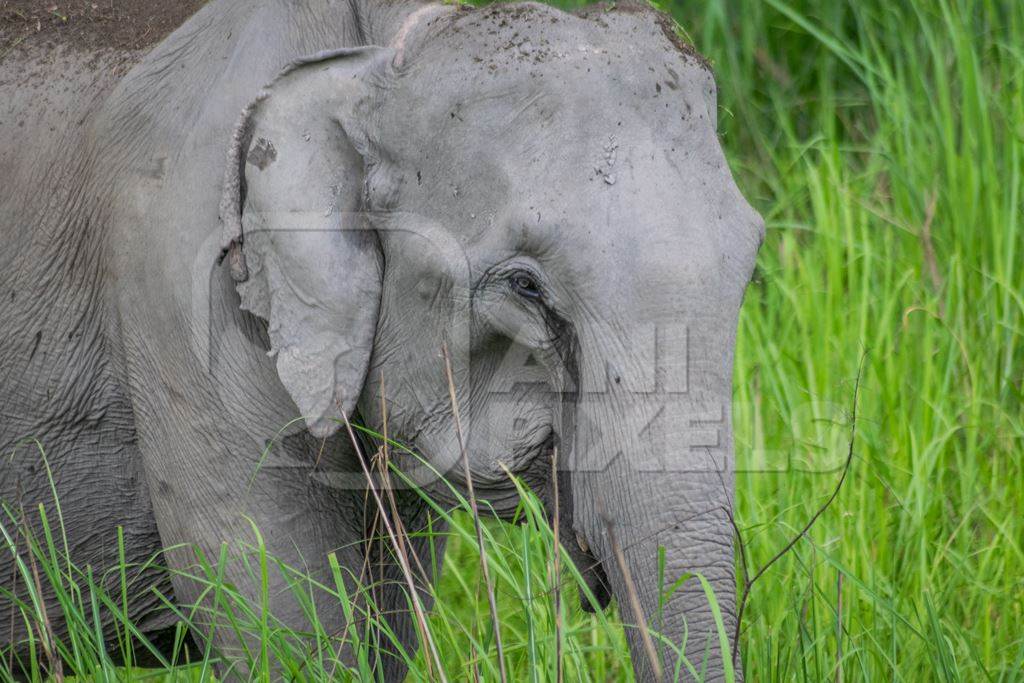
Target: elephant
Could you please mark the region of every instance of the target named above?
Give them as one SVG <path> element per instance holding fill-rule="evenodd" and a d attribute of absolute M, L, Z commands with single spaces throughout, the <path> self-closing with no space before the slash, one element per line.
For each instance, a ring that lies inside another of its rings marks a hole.
<path fill-rule="evenodd" d="M 733 450 L 730 418 L 732 366 L 739 311 L 765 225 L 737 188 L 717 135 L 717 89 L 711 67 L 656 9 L 622 2 L 568 13 L 535 2 L 473 7 L 418 0 L 212 0 L 158 45 L 143 53 L 24 52 L 0 65 L 0 171 L 6 189 L 0 199 L 0 434 L 3 525 L 41 535 L 38 505 L 53 514 L 57 494 L 72 562 L 101 571 L 119 562 L 118 528 L 128 563 L 142 564 L 160 551 L 168 571 L 149 568 L 134 583 L 129 608 L 141 632 L 156 635 L 173 624 L 169 610 L 154 610 L 157 591 L 186 606 L 207 600 L 188 570 L 258 529 L 269 554 L 324 575 L 329 554 L 355 573 L 367 559 L 367 481 L 361 474 L 374 445 L 345 426 L 357 423 L 408 446 L 419 456 L 394 455 L 413 481 L 447 505 L 469 485 L 503 517 L 514 513 L 518 498 L 510 474 L 520 478 L 561 515 L 551 517 L 599 607 L 617 597 L 627 627 L 643 620 L 678 644 L 710 681 L 723 679 L 731 666 L 715 615 L 731 635 L 737 617 L 732 525 Z M 414 648 L 417 630 L 402 588 L 381 589 L 397 639 Z M 640 628 L 626 628 L 637 680 L 653 680 L 668 654 L 649 655 Z M 394 519 L 410 530 L 425 524 L 420 494 L 395 484 Z M 266 609 L 302 629 L 303 613 L 273 575 Z M 662 600 L 659 565 L 667 578 L 700 574 L 717 597 L 716 608 L 695 579 Z M 230 561 L 225 578 L 258 604 L 260 585 Z M 14 539 L 0 561 L 0 576 L 12 576 L 25 549 Z M 211 644 L 229 658 L 240 644 L 221 628 Z M 16 623 L 11 595 L 0 599 L 0 623 Z M 402 664 L 384 656 L 384 679 L 401 679 Z M 399 577 L 402 568 L 391 558 L 384 571 Z M 9 647 L 25 635 L 3 629 Z"/>

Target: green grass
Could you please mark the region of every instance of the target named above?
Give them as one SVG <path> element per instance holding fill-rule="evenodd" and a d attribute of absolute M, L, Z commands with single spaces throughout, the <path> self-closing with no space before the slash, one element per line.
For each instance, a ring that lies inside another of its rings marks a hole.
<path fill-rule="evenodd" d="M 769 557 L 830 491 L 846 437 L 843 415 L 861 354 L 868 351 L 861 390 L 859 444 L 850 478 L 836 503 L 802 544 L 756 586 L 744 637 L 746 670 L 753 680 L 831 678 L 838 650 L 836 621 L 841 620 L 844 673 L 852 680 L 1021 680 L 1024 675 L 1024 427 L 1022 415 L 1024 281 L 1021 232 L 1024 147 L 1024 2 L 872 2 L 793 5 L 773 0 L 761 3 L 712 4 L 686 24 L 691 35 L 713 59 L 721 91 L 723 139 L 744 190 L 765 217 L 770 228 L 742 314 L 735 379 L 737 457 L 753 471 L 737 478 L 738 519 L 746 531 L 753 566 Z M 842 576 L 842 610 L 837 612 L 838 577 Z"/>
<path fill-rule="evenodd" d="M 866 0 L 855 3 L 711 0 L 661 3 L 714 65 L 720 89 L 720 131 L 740 187 L 767 219 L 768 233 L 741 317 L 736 363 L 734 411 L 738 465 L 737 518 L 752 573 L 785 544 L 831 493 L 846 454 L 853 381 L 863 357 L 857 452 L 840 496 L 805 537 L 754 586 L 744 620 L 741 656 L 748 680 L 835 680 L 839 666 L 843 680 L 944 681 L 1024 681 L 1024 248 L 1024 3 L 1014 0 Z M 525 526 L 486 524 L 488 562 L 498 597 L 508 667 L 512 680 L 554 680 L 554 614 L 550 574 L 552 539 L 533 498 L 524 498 Z M 486 594 L 481 587 L 473 526 L 467 515 L 457 513 L 429 628 L 449 680 L 497 677 Z M 310 654 L 300 637 L 262 618 L 218 579 L 218 558 L 209 558 L 204 578 L 239 630 L 256 632 L 268 656 L 316 677 L 366 675 L 375 655 L 356 626 L 348 635 L 362 657 L 355 671 L 342 675 L 323 632 Z M 95 588 L 96 578 L 65 565 L 57 538 L 39 548 L 41 580 L 59 584 L 75 636 L 62 646 L 84 665 L 114 676 L 116 670 L 97 651 L 93 614 L 122 611 L 120 590 Z M 614 614 L 587 615 L 578 610 L 571 574 L 564 589 L 566 680 L 629 679 L 629 656 Z M 427 655 L 409 652 L 413 681 L 427 678 Z M 344 609 L 359 609 L 340 581 L 328 586 Z M 253 572 L 280 570 L 254 548 L 251 557 Z M 295 595 L 308 595 L 309 579 L 294 575 Z M 200 661 L 186 675 L 200 679 L 210 670 Z"/>

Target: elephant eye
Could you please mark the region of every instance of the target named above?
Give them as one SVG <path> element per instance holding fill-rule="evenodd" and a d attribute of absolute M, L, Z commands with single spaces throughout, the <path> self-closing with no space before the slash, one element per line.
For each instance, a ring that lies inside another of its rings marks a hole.
<path fill-rule="evenodd" d="M 519 271 L 512 274 L 509 279 L 510 285 L 513 291 L 517 294 L 525 298 L 536 300 L 542 298 L 542 292 L 538 283 L 535 277 L 528 272 Z"/>

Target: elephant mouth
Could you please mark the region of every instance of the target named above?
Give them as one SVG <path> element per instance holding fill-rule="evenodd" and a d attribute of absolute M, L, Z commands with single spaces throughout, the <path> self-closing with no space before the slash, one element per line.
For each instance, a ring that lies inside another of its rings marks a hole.
<path fill-rule="evenodd" d="M 607 607 L 612 597 L 610 585 L 603 562 L 594 555 L 593 545 L 580 529 L 575 527 L 573 517 L 573 487 L 571 470 L 557 470 L 557 485 L 553 481 L 552 462 L 559 439 L 555 431 L 550 431 L 543 441 L 531 447 L 532 455 L 521 458 L 530 464 L 518 473 L 527 487 L 538 493 L 542 499 L 547 513 L 547 520 L 552 529 L 557 527 L 559 543 L 583 580 L 578 586 L 580 605 L 585 612 L 594 613 Z M 526 517 L 514 515 L 520 502 L 517 491 L 507 488 L 507 481 L 490 487 L 486 482 L 482 486 L 474 479 L 477 494 L 487 499 L 492 508 L 506 519 L 525 523 Z M 559 585 L 564 588 L 577 582 L 566 580 L 568 573 L 563 565 L 563 575 Z M 557 494 L 557 507 L 554 501 Z"/>
<path fill-rule="evenodd" d="M 577 532 L 574 538 L 566 541 L 565 546 L 575 548 L 570 553 L 570 557 L 579 552 L 579 558 L 572 558 L 583 579 L 585 586 L 579 586 L 579 598 L 581 607 L 585 612 L 594 613 L 607 608 L 611 600 L 611 594 L 608 578 L 602 561 L 596 558 L 593 554 L 589 543 L 583 535 Z"/>
<path fill-rule="evenodd" d="M 549 522 L 558 528 L 560 544 L 575 566 L 584 582 L 579 587 L 579 598 L 581 607 L 585 612 L 592 613 L 607 608 L 611 600 L 610 584 L 603 562 L 594 554 L 593 545 L 581 530 L 575 527 L 573 516 L 574 504 L 574 492 L 571 471 L 558 469 L 555 474 L 557 486 L 551 486 L 551 473 L 548 474 L 548 502 Z M 553 433 L 545 446 L 544 455 L 540 460 L 550 466 L 558 439 Z M 557 494 L 557 517 L 552 500 Z"/>
<path fill-rule="evenodd" d="M 517 461 L 531 463 L 518 473 L 527 487 L 538 492 L 547 491 L 543 497 L 548 514 L 548 523 L 558 527 L 560 545 L 575 567 L 582 579 L 582 584 L 578 586 L 580 605 L 585 612 L 592 613 L 606 609 L 610 603 L 612 595 L 608 578 L 603 561 L 594 554 L 593 545 L 573 523 L 573 493 L 571 472 L 563 469 L 557 472 L 557 486 L 552 486 L 551 464 L 558 438 L 554 432 L 549 432 L 542 441 L 517 453 Z M 525 522 L 525 517 L 516 517 L 520 499 L 516 489 L 509 486 L 507 478 L 481 479 L 474 473 L 475 494 L 480 498 L 487 500 L 488 504 L 500 518 Z M 559 515 L 555 515 L 554 495 L 557 491 Z M 572 585 L 563 581 L 562 586 Z"/>

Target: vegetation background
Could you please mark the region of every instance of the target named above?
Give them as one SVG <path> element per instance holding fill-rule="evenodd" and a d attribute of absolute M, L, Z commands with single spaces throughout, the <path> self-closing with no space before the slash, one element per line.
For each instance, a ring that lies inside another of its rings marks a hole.
<path fill-rule="evenodd" d="M 753 585 L 744 616 L 740 655 L 748 680 L 1024 681 L 1024 330 L 1024 3 L 1019 0 L 872 0 L 821 2 L 814 0 L 666 0 L 660 4 L 714 66 L 719 87 L 721 138 L 742 190 L 767 221 L 767 236 L 741 318 L 735 374 L 736 520 L 744 543 L 739 575 L 752 574 L 798 533 L 834 490 L 847 454 L 854 380 L 862 364 L 856 449 L 843 489 L 810 530 Z M 522 526 L 486 524 L 485 552 L 497 596 L 509 680 L 555 680 L 556 639 L 562 644 L 566 680 L 629 680 L 629 653 L 614 614 L 585 615 L 576 605 L 573 570 L 564 568 L 557 628 L 550 537 L 534 499 L 525 496 Z M 472 519 L 456 513 L 436 604 L 428 616 L 431 647 L 407 654 L 413 680 L 436 678 L 439 663 L 450 680 L 499 676 Z M 214 557 L 207 577 L 222 606 L 233 605 L 231 626 L 258 634 L 261 649 L 250 653 L 254 673 L 267 672 L 270 661 L 309 678 L 361 679 L 372 669 L 373 650 L 355 627 L 347 634 L 363 657 L 354 671 L 339 666 L 332 634 L 319 633 L 315 651 L 301 650 L 300 637 L 237 602 L 230 586 L 218 584 Z M 122 597 L 100 586 L 85 568 L 63 567 L 57 537 L 37 548 L 43 580 L 59 584 L 74 634 L 55 647 L 93 677 L 143 676 L 141 670 L 116 668 L 97 646 L 96 614 L 118 612 Z M 182 652 L 164 663 L 161 676 L 200 679 L 210 676 L 203 652 Z M 115 648 L 146 650 L 144 640 L 121 620 Z M 254 547 L 254 572 L 281 571 Z M 356 609 L 339 581 L 335 589 L 342 609 Z"/>

